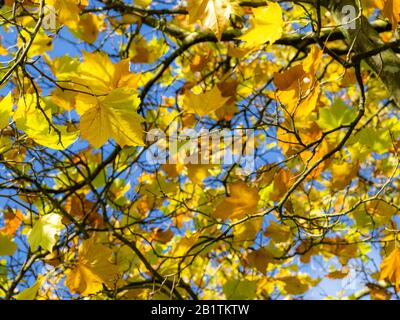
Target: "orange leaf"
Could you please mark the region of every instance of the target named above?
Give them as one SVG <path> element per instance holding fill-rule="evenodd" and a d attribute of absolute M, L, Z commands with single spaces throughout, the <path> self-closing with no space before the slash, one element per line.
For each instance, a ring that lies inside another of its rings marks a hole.
<path fill-rule="evenodd" d="M 23 218 L 22 212 L 18 209 L 17 208 L 14 212 L 11 208 L 8 207 L 7 209 L 8 210 L 4 212 L 5 221 L 5 225 L 1 231 L 10 236 L 14 235 L 20 226 Z"/>

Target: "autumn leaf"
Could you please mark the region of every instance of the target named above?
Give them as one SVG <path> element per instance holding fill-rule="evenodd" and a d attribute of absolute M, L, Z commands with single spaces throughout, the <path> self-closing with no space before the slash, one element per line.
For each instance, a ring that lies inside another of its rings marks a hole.
<path fill-rule="evenodd" d="M 150 6 L 150 5 L 152 1 L 153 0 L 134 0 L 134 4 L 145 8 L 149 6 Z"/>
<path fill-rule="evenodd" d="M 40 247 L 48 251 L 52 252 L 53 248 L 57 241 L 57 237 L 62 229 L 65 228 L 61 222 L 62 218 L 59 214 L 51 213 L 50 214 L 42 215 L 35 223 L 30 231 L 28 235 L 28 241 L 32 249 L 35 250 Z"/>
<path fill-rule="evenodd" d="M 115 280 L 119 272 L 117 266 L 113 264 L 109 261 L 112 253 L 111 249 L 95 242 L 94 238 L 83 241 L 79 247 L 78 260 L 73 269 L 69 270 L 67 275 L 66 284 L 72 293 L 78 293 L 84 296 L 96 293 L 103 289 L 103 284 L 106 284 L 110 281 Z"/>
<path fill-rule="evenodd" d="M 75 131 L 69 132 L 67 127 L 55 124 L 52 121 L 51 107 L 40 98 L 38 102 L 36 95 L 26 95 L 21 99 L 19 100 L 17 109 L 14 114 L 13 118 L 17 125 L 18 129 L 22 130 L 32 139 L 37 143 L 52 149 L 63 150 L 67 148 L 77 140 L 80 131 Z"/>
<path fill-rule="evenodd" d="M 213 168 L 214 167 L 213 165 L 201 164 L 188 164 L 186 165 L 188 172 L 188 176 L 191 180 L 193 182 L 198 184 L 202 184 L 203 180 L 209 176 L 210 174 L 209 170 Z"/>
<path fill-rule="evenodd" d="M 240 181 L 231 184 L 229 190 L 230 192 L 229 197 L 224 198 L 224 199 L 216 208 L 212 216 L 223 219 L 239 219 L 243 218 L 246 214 L 250 214 L 256 211 L 258 202 L 260 198 L 259 194 L 257 189 L 247 185 L 246 183 Z"/>
<path fill-rule="evenodd" d="M 270 263 L 274 262 L 274 257 L 272 253 L 270 252 L 265 248 L 260 248 L 260 249 L 250 252 L 247 257 L 249 265 L 252 267 L 256 268 L 259 272 L 265 273 L 267 268 Z"/>
<path fill-rule="evenodd" d="M 1 233 L 0 234 L 0 256 L 13 255 L 17 248 L 17 244 L 12 241 L 8 235 Z"/>
<path fill-rule="evenodd" d="M 283 224 L 280 224 L 273 221 L 271 221 L 269 225 L 266 229 L 264 234 L 268 237 L 273 238 L 271 239 L 278 243 L 282 242 L 286 242 L 290 240 L 291 236 L 290 227 Z"/>
<path fill-rule="evenodd" d="M 283 33 L 283 27 L 282 10 L 279 4 L 272 2 L 268 1 L 268 6 L 264 7 L 257 8 L 253 8 L 252 11 L 254 15 L 250 21 L 251 27 L 243 35 L 239 37 L 240 40 L 245 41 L 247 46 L 256 47 L 268 43 L 272 44 L 279 39 L 280 39 Z"/>
<path fill-rule="evenodd" d="M 12 96 L 10 92 L 8 95 L 3 98 L 0 102 L 0 129 L 2 129 L 8 126 L 10 119 L 12 115 Z"/>
<path fill-rule="evenodd" d="M 387 279 L 389 281 L 395 285 L 396 291 L 400 291 L 400 249 L 396 248 L 390 254 L 390 255 L 384 258 L 380 266 L 381 271 L 380 275 L 380 279 L 385 280 Z"/>
<path fill-rule="evenodd" d="M 79 22 L 80 18 L 80 11 L 81 11 L 80 7 L 81 1 L 79 0 L 49 0 L 48 4 L 52 6 L 55 10 L 59 23 L 63 24 L 74 30 Z"/>
<path fill-rule="evenodd" d="M 278 90 L 274 97 L 278 102 L 284 106 L 287 115 L 295 116 L 298 122 L 307 120 L 311 113 L 316 109 L 318 100 L 320 95 L 320 85 L 315 76 L 321 61 L 322 51 L 314 48 L 303 62 L 295 65 L 288 69 L 280 73 L 276 72 L 274 74 L 274 83 Z"/>
<path fill-rule="evenodd" d="M 339 100 L 335 100 L 330 107 L 322 108 L 319 111 L 319 118 L 317 122 L 320 127 L 325 130 L 331 130 L 339 127 L 345 125 L 349 125 L 355 119 L 357 114 L 356 110 L 349 108 L 343 101 Z"/>
<path fill-rule="evenodd" d="M 327 278 L 332 279 L 342 279 L 346 277 L 349 273 L 349 268 L 347 267 L 345 267 L 340 270 L 336 270 L 331 272 L 326 275 Z"/>
<path fill-rule="evenodd" d="M 229 20 L 230 16 L 234 13 L 234 4 L 231 3 L 231 0 L 188 0 L 188 4 L 187 8 L 189 12 L 189 22 L 192 23 L 199 21 L 201 25 L 205 28 L 211 29 L 216 35 L 219 40 L 220 40 L 223 32 L 228 28 L 229 24 Z"/>
<path fill-rule="evenodd" d="M 377 215 L 385 217 L 391 217 L 397 212 L 397 208 L 394 206 L 381 199 L 374 199 L 372 200 L 367 202 L 366 207 L 369 214 Z"/>
<path fill-rule="evenodd" d="M 174 233 L 171 229 L 163 230 L 159 229 L 161 228 L 157 228 L 153 230 L 152 235 L 152 240 L 160 242 L 165 244 L 166 243 L 167 243 L 173 238 L 174 234 Z"/>
<path fill-rule="evenodd" d="M 38 291 L 39 291 L 42 285 L 45 280 L 45 277 L 41 276 L 39 276 L 37 280 L 32 286 L 27 288 L 21 292 L 16 295 L 15 298 L 17 300 L 35 300 L 36 296 L 38 295 Z"/>
<path fill-rule="evenodd" d="M 74 85 L 78 90 L 86 92 L 90 95 L 97 95 L 102 96 L 107 94 L 118 88 L 125 88 L 136 89 L 139 81 L 140 76 L 130 72 L 129 67 L 129 59 L 125 59 L 113 64 L 109 57 L 103 53 L 94 53 L 82 52 L 83 61 L 76 70 L 70 77 L 73 81 Z"/>
<path fill-rule="evenodd" d="M 184 96 L 183 108 L 188 112 L 197 114 L 201 117 L 208 115 L 215 111 L 224 106 L 229 99 L 228 97 L 223 97 L 221 92 L 219 88 L 216 86 L 210 90 L 203 93 L 197 94 L 190 92 L 192 91 L 187 91 Z"/>
<path fill-rule="evenodd" d="M 296 295 L 305 293 L 308 290 L 309 286 L 301 281 L 298 277 L 292 276 L 284 276 L 286 277 L 281 277 L 278 279 L 284 283 L 284 289 L 285 289 L 287 293 Z"/>
<path fill-rule="evenodd" d="M 120 146 L 137 146 L 144 145 L 142 136 L 143 132 L 141 124 L 144 120 L 136 111 L 140 104 L 140 100 L 133 90 L 128 88 L 119 88 L 114 90 L 104 97 L 95 97 L 88 95 L 79 95 L 77 105 L 77 112 L 81 117 L 80 128 L 82 137 L 86 139 L 96 148 L 100 147 L 112 137 Z"/>
<path fill-rule="evenodd" d="M 226 299 L 233 300 L 240 300 L 253 299 L 255 295 L 257 286 L 257 282 L 248 280 L 231 279 L 226 282 L 223 286 L 223 291 L 226 297 Z"/>
<path fill-rule="evenodd" d="M 19 209 L 12 210 L 11 208 L 7 208 L 7 209 L 4 213 L 4 223 L 5 225 L 0 231 L 10 236 L 13 236 L 21 225 L 23 217 L 21 210 Z"/>
<path fill-rule="evenodd" d="M 80 220 L 85 221 L 94 227 L 104 227 L 104 221 L 101 215 L 97 212 L 96 208 L 96 204 L 86 199 L 87 198 L 82 198 L 78 196 L 74 196 L 68 199 L 67 199 L 65 207 L 66 211 L 75 218 Z M 63 217 L 62 223 L 67 224 L 72 222 L 66 217 Z"/>
<path fill-rule="evenodd" d="M 384 16 L 389 20 L 392 25 L 393 31 L 395 31 L 400 21 L 400 0 L 375 0 L 375 4 L 381 9 Z"/>

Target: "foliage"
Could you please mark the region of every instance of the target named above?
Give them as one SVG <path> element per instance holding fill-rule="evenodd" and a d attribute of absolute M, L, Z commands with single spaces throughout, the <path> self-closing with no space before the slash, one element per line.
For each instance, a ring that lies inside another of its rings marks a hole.
<path fill-rule="evenodd" d="M 5 0 L 0 10 L 0 82 L 2 98 L 0 104 L 0 299 L 211 299 L 358 298 L 395 299 L 400 286 L 399 216 L 399 98 L 400 78 L 398 24 L 400 20 L 400 0 L 362 1 L 342 1 L 355 7 L 360 14 L 354 18 L 359 36 L 372 40 L 364 45 L 349 40 L 352 35 L 338 20 L 338 9 L 329 1 L 190 0 L 184 1 L 116 0 Z M 254 165 L 250 171 L 239 161 L 224 163 L 202 161 L 212 148 L 228 149 L 227 140 L 214 140 L 200 151 L 199 142 L 178 141 L 179 152 L 166 163 L 153 164 L 147 156 L 150 150 L 172 147 L 171 137 L 204 128 L 216 132 L 254 132 L 254 146 L 248 141 L 231 152 L 236 157 L 244 156 L 245 149 L 254 147 Z M 162 140 L 148 139 L 154 128 L 166 134 Z M 188 161 L 186 151 L 197 147 L 196 161 Z"/>

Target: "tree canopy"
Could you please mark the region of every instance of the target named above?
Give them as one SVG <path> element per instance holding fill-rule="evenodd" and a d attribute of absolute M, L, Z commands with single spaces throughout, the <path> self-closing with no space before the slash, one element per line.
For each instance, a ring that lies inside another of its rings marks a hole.
<path fill-rule="evenodd" d="M 0 299 L 337 299 L 397 299 L 400 285 L 399 209 L 400 85 L 400 42 L 397 28 L 400 20 L 400 0 L 286 1 L 193 0 L 177 1 L 155 0 L 3 0 L 0 12 L 0 202 Z"/>

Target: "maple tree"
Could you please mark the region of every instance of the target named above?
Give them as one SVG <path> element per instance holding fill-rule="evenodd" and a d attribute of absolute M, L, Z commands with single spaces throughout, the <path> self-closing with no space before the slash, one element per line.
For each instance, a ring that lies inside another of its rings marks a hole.
<path fill-rule="evenodd" d="M 185 1 L 117 0 L 5 0 L 0 10 L 0 96 L 0 299 L 275 299 L 292 298 L 399 299 L 400 282 L 399 213 L 400 79 L 399 0 L 354 1 L 295 0 L 291 1 L 189 0 Z M 197 154 L 202 161 L 189 161 L 187 152 L 201 143 L 180 140 L 173 161 L 154 164 L 147 156 L 150 151 L 172 146 L 169 132 L 184 133 L 203 130 L 227 134 L 236 130 L 254 133 L 254 144 L 246 141 L 231 152 L 240 158 L 247 148 L 253 148 L 253 165 L 250 171 L 240 162 L 209 162 L 208 149 L 228 149 L 227 139 L 214 140 Z M 151 136 L 155 129 L 166 134 L 162 140 Z"/>

